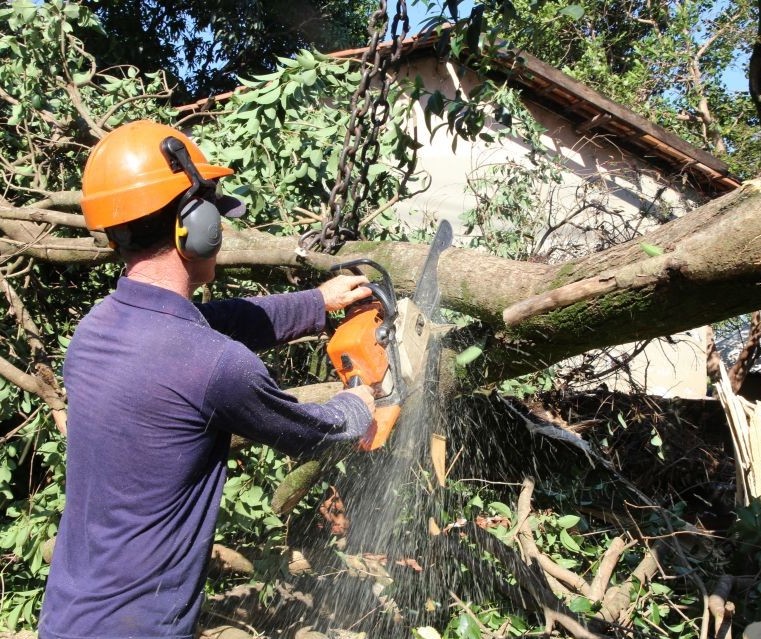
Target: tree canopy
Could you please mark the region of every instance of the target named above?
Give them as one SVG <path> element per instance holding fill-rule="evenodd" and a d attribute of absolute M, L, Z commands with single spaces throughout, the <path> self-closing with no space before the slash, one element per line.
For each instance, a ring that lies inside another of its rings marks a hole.
<path fill-rule="evenodd" d="M 676 133 L 686 140 L 728 162 L 738 177 L 749 178 L 758 174 L 758 115 L 746 88 L 740 91 L 727 89 L 725 74 L 730 67 L 747 75 L 747 63 L 757 32 L 758 6 L 751 0 L 724 2 L 713 0 L 675 0 L 611 2 L 607 0 L 581 0 L 572 4 L 561 0 L 520 0 L 501 4 L 486 13 L 493 38 L 507 40 L 512 46 L 521 47 L 615 100 Z"/>
<path fill-rule="evenodd" d="M 234 89 L 239 83 L 239 78 L 275 69 L 278 57 L 288 56 L 305 47 L 315 47 L 320 50 L 334 50 L 361 46 L 367 41 L 369 16 L 376 7 L 372 1 L 348 2 L 344 0 L 302 0 L 284 3 L 235 0 L 212 2 L 186 0 L 181 2 L 126 0 L 105 3 L 89 0 L 82 5 L 89 8 L 102 24 L 103 31 L 86 30 L 79 33 L 87 50 L 94 55 L 100 68 L 128 64 L 139 68 L 144 72 L 166 71 L 178 85 L 173 98 L 175 104 L 208 97 Z"/>

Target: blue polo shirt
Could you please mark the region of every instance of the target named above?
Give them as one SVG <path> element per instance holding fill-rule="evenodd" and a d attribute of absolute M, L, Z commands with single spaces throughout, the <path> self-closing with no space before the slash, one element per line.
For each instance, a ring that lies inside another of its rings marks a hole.
<path fill-rule="evenodd" d="M 64 380 L 68 401 L 66 504 L 57 538 L 40 621 L 39 639 L 75 639 L 79 638 L 192 639 L 201 607 L 205 577 L 226 471 L 231 436 L 234 432 L 289 454 L 311 452 L 335 442 L 360 438 L 372 419 L 363 401 L 350 393 L 340 393 L 324 404 L 299 403 L 278 387 L 255 352 L 322 329 L 326 310 L 319 290 L 196 305 L 171 291 L 122 277 L 115 291 L 92 309 L 77 328 L 65 359 Z"/>

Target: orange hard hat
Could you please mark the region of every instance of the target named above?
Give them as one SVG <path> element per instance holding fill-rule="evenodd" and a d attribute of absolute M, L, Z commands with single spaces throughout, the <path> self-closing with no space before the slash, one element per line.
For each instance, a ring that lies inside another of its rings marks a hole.
<path fill-rule="evenodd" d="M 169 126 L 151 121 L 143 120 L 129 123 L 117 128 L 102 138 L 92 150 L 85 167 L 82 182 L 83 197 L 81 203 L 87 228 L 91 230 L 100 230 L 125 223 L 155 213 L 191 187 L 191 181 L 186 172 L 173 170 L 162 151 L 162 142 L 172 136 L 183 142 L 193 163 L 201 177 L 209 180 L 232 174 L 233 170 L 229 168 L 210 164 L 196 144 L 184 134 Z"/>

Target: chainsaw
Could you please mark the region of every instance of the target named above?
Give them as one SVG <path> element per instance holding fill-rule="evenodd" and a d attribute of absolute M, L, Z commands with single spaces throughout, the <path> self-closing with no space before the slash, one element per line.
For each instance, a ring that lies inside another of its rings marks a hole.
<path fill-rule="evenodd" d="M 358 446 L 361 450 L 370 451 L 382 447 L 388 439 L 399 418 L 404 400 L 416 389 L 422 387 L 429 342 L 433 328 L 432 316 L 438 305 L 439 297 L 437 270 L 439 256 L 452 243 L 452 228 L 448 221 L 442 221 L 437 230 L 417 281 L 413 297 L 397 300 L 390 276 L 382 266 L 370 259 L 362 258 L 332 266 L 331 271 L 348 270 L 356 274 L 361 274 L 360 266 L 370 267 L 380 275 L 380 279 L 365 285 L 372 291 L 372 295 L 348 307 L 344 317 L 327 344 L 327 353 L 340 379 L 346 388 L 366 384 L 372 388 L 375 398 L 374 420 Z"/>

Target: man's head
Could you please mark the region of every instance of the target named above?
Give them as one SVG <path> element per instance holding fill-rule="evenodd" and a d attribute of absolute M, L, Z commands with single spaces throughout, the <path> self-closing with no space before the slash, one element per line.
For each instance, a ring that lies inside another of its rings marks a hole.
<path fill-rule="evenodd" d="M 149 121 L 138 121 L 121 126 L 105 136 L 92 150 L 84 171 L 82 208 L 88 229 L 105 231 L 111 241 L 124 254 L 174 247 L 184 259 L 189 261 L 214 257 L 221 246 L 221 216 L 237 217 L 244 212 L 243 204 L 234 198 L 217 194 L 216 180 L 234 172 L 229 168 L 210 164 L 192 140 L 172 127 Z"/>

